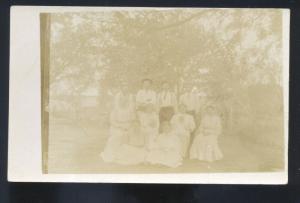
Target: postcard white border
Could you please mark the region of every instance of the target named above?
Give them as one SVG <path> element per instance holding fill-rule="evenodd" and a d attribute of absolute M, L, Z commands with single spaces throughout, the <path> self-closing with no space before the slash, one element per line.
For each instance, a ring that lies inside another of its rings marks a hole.
<path fill-rule="evenodd" d="M 41 86 L 40 76 L 40 33 L 39 14 L 45 12 L 69 12 L 115 10 L 150 9 L 171 9 L 169 8 L 143 8 L 109 7 L 50 7 L 28 6 L 13 6 L 11 10 L 10 49 L 10 70 L 9 132 L 8 180 L 15 182 L 88 182 L 92 183 L 101 182 L 128 183 L 196 183 L 219 184 L 286 184 L 288 179 L 288 129 L 289 61 L 289 27 L 290 11 L 287 9 L 283 9 L 283 21 L 284 63 L 283 74 L 284 96 L 285 156 L 285 168 L 284 172 L 258 173 L 202 173 L 180 174 L 42 174 L 41 147 L 41 94 L 40 90 Z"/>

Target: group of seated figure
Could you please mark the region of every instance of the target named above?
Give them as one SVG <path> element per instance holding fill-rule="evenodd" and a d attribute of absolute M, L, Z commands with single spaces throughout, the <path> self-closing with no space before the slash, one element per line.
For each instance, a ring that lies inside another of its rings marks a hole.
<path fill-rule="evenodd" d="M 126 165 L 149 164 L 162 165 L 175 168 L 181 165 L 184 159 L 196 159 L 210 162 L 222 159 L 223 155 L 219 147 L 218 138 L 222 132 L 222 126 L 221 119 L 214 104 L 207 104 L 202 107 L 201 117 L 196 119 L 196 108 L 197 101 L 195 96 L 190 92 L 183 93 L 178 100 L 173 91 L 169 90 L 169 83 L 164 83 L 162 87 L 162 91 L 158 93 L 151 89 L 152 81 L 148 79 L 143 81 L 143 88 L 137 92 L 136 96 L 129 94 L 125 86 L 115 97 L 113 107 L 110 114 L 110 126 L 108 139 L 101 156 L 105 162 Z"/>

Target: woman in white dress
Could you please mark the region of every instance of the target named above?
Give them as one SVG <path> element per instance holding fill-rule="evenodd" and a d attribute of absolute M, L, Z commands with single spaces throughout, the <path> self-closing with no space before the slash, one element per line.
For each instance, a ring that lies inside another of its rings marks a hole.
<path fill-rule="evenodd" d="M 183 93 L 180 97 L 179 99 L 179 103 L 184 104 L 185 104 L 187 113 L 191 115 L 195 118 L 195 117 L 197 113 L 199 103 L 199 99 L 197 93 L 197 89 L 195 86 L 190 92 L 186 89 L 188 88 L 184 88 Z"/>
<path fill-rule="evenodd" d="M 169 122 L 173 116 L 175 112 L 175 108 L 177 105 L 176 97 L 175 93 L 171 89 L 168 82 L 164 82 L 162 85 L 162 89 L 160 93 L 158 95 L 158 99 L 159 115 L 159 119 L 160 123 L 167 121 Z"/>
<path fill-rule="evenodd" d="M 191 148 L 190 151 L 190 157 L 191 159 L 195 159 L 202 160 L 210 162 L 222 159 L 223 155 L 219 147 L 218 140 L 218 139 L 222 132 L 222 128 L 221 119 L 219 115 L 218 115 L 214 106 L 208 106 L 204 114 L 199 127 L 196 132 L 196 135 Z"/>
<path fill-rule="evenodd" d="M 162 130 L 162 134 L 161 132 L 157 138 L 156 138 L 154 143 L 151 147 L 148 153 L 146 160 L 148 162 L 151 164 L 158 164 L 163 165 L 174 168 L 179 166 L 182 164 L 181 147 L 180 141 L 178 137 L 172 129 L 170 123 L 166 121 L 161 124 Z"/>
<path fill-rule="evenodd" d="M 191 134 L 194 130 L 196 126 L 195 127 L 195 122 L 193 116 L 190 116 L 192 115 L 186 113 L 186 107 L 184 104 L 180 104 L 178 107 L 178 113 L 177 113 L 173 116 L 171 120 L 172 127 L 175 131 L 176 130 L 177 135 L 179 136 L 182 147 L 182 156 L 185 157 L 189 146 L 190 144 L 190 138 Z"/>
<path fill-rule="evenodd" d="M 158 117 L 156 113 L 157 97 L 156 93 L 152 88 L 152 80 L 148 79 L 144 79 L 142 82 L 142 89 L 137 92 L 136 97 L 136 103 L 135 107 L 136 109 L 137 121 L 139 121 L 135 123 L 136 128 L 135 129 L 135 137 L 132 139 L 132 143 L 139 146 L 144 145 L 145 145 L 147 148 L 150 143 L 151 138 L 157 135 L 158 123 L 157 124 L 158 118 Z"/>
<path fill-rule="evenodd" d="M 154 140 L 155 140 L 158 135 L 159 125 L 159 118 L 157 113 L 155 110 L 155 106 L 151 104 L 147 104 L 149 105 L 146 105 L 144 111 L 139 113 L 140 128 L 140 132 L 141 134 L 144 138 L 144 145 L 146 148 L 147 149 L 151 148 L 152 145 Z"/>
<path fill-rule="evenodd" d="M 144 79 L 142 82 L 142 89 L 137 92 L 136 97 L 136 108 L 138 112 L 140 111 L 144 111 L 144 109 L 148 104 L 157 105 L 157 97 L 156 93 L 152 88 L 152 80 L 148 79 Z"/>
<path fill-rule="evenodd" d="M 144 162 L 145 153 L 144 149 L 132 146 L 128 144 L 129 140 L 129 136 L 132 131 L 132 124 L 134 120 L 134 110 L 133 105 L 130 98 L 130 95 L 126 95 L 123 91 L 117 95 L 115 100 L 115 105 L 110 115 L 110 135 L 107 142 L 104 150 L 101 154 L 102 159 L 106 162 L 122 164 L 127 165 L 138 164 Z"/>

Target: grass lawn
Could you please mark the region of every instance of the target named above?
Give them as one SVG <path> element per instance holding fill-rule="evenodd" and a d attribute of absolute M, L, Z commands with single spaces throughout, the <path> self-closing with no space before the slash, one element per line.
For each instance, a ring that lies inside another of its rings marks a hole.
<path fill-rule="evenodd" d="M 76 124 L 57 120 L 53 120 L 50 124 L 49 129 L 49 148 L 48 169 L 49 173 L 158 173 L 186 173 L 209 172 L 245 172 L 268 171 L 279 171 L 282 167 L 282 163 L 275 158 L 276 154 L 280 157 L 280 152 L 276 149 L 266 147 L 257 143 L 244 141 L 242 135 L 225 135 L 220 138 L 220 145 L 224 155 L 223 159 L 210 164 L 202 161 L 186 159 L 181 166 L 174 169 L 158 165 L 144 165 L 126 166 L 104 163 L 99 155 L 103 151 L 108 135 L 108 125 L 100 125 L 93 123 L 85 123 Z"/>

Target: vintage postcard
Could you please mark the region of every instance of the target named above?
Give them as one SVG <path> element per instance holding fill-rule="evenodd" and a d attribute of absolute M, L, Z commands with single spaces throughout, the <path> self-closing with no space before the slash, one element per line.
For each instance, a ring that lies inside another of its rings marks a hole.
<path fill-rule="evenodd" d="M 283 9 L 158 8 L 58 7 L 13 7 L 11 11 L 10 109 L 9 144 L 9 165 L 8 176 L 10 181 L 75 182 L 126 182 L 149 183 L 208 183 L 281 184 L 287 183 L 289 48 L 289 10 Z"/>

